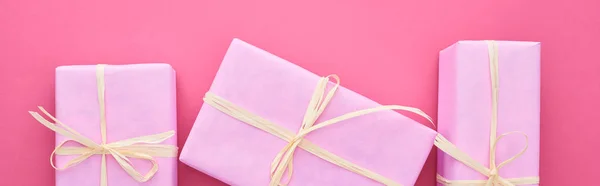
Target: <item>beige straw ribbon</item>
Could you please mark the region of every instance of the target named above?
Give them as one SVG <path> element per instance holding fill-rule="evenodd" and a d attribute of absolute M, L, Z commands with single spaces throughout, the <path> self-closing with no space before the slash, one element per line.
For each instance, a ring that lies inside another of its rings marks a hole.
<path fill-rule="evenodd" d="M 107 186 L 106 154 L 112 155 L 120 166 L 133 178 L 139 182 L 145 182 L 152 178 L 158 170 L 158 164 L 154 157 L 177 157 L 177 146 L 160 144 L 175 135 L 174 130 L 162 133 L 132 138 L 110 143 L 106 143 L 106 121 L 104 95 L 105 84 L 104 83 L 104 65 L 97 65 L 96 74 L 98 94 L 98 98 L 100 109 L 100 125 L 102 140 L 101 144 L 98 144 L 92 140 L 86 137 L 59 121 L 45 110 L 43 107 L 38 107 L 44 115 L 51 119 L 54 123 L 50 122 L 37 112 L 29 111 L 30 114 L 39 122 L 50 129 L 70 139 L 62 142 L 55 148 L 50 157 L 50 162 L 53 168 L 57 170 L 64 170 L 74 166 L 84 161 L 93 155 L 102 155 L 101 170 L 100 186 Z M 148 161 L 152 164 L 152 168 L 144 175 L 135 169 L 128 158 L 134 158 Z M 75 158 L 70 160 L 62 167 L 56 167 L 53 159 L 54 155 L 80 155 Z M 72 141 L 83 145 L 83 147 L 62 147 L 67 143 Z"/>
<path fill-rule="evenodd" d="M 539 177 L 504 178 L 498 175 L 498 171 L 504 166 L 522 155 L 527 150 L 528 144 L 528 137 L 524 132 L 516 131 L 508 132 L 497 136 L 498 95 L 499 80 L 498 73 L 498 47 L 496 42 L 492 41 L 486 41 L 488 45 L 492 91 L 492 110 L 490 136 L 490 156 L 489 160 L 490 168 L 484 166 L 459 149 L 440 134 L 436 135 L 435 145 L 447 154 L 476 171 L 488 177 L 488 180 L 449 180 L 438 174 L 437 179 L 438 183 L 450 186 L 489 186 L 496 185 L 511 186 L 529 184 L 539 184 Z M 499 164 L 496 164 L 496 155 L 497 144 L 502 138 L 512 134 L 519 134 L 525 137 L 525 146 L 519 153 Z"/>
<path fill-rule="evenodd" d="M 424 117 L 433 124 L 432 119 L 422 111 L 416 108 L 396 105 L 383 106 L 351 112 L 338 117 L 315 124 L 316 121 L 331 100 L 339 86 L 339 78 L 335 75 L 331 75 L 320 79 L 309 103 L 301 126 L 297 134 L 288 130 L 242 108 L 228 101 L 209 92 L 204 96 L 204 101 L 208 104 L 224 113 L 241 121 L 280 138 L 288 142 L 288 143 L 275 157 L 271 165 L 270 176 L 271 180 L 269 186 L 287 185 L 289 182 L 293 173 L 293 159 L 294 153 L 297 148 L 303 149 L 324 160 L 355 173 L 366 177 L 383 184 L 388 185 L 401 186 L 401 184 L 376 173 L 345 160 L 303 138 L 311 132 L 340 122 L 349 119 L 376 112 L 388 110 L 402 110 L 412 112 Z M 336 80 L 335 84 L 327 93 L 326 91 L 330 78 Z M 282 183 L 283 175 L 286 175 L 287 181 Z"/>

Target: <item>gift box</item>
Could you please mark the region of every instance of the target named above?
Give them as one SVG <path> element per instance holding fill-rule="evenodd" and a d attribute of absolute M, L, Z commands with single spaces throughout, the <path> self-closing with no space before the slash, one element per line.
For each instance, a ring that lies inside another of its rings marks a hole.
<path fill-rule="evenodd" d="M 41 107 L 42 113 L 30 112 L 40 123 L 57 132 L 56 139 L 57 148 L 53 153 L 54 159 L 53 166 L 60 170 L 56 172 L 56 186 L 63 186 L 165 186 L 177 186 L 177 147 L 175 134 L 176 128 L 176 108 L 175 71 L 167 64 L 135 64 L 133 65 L 87 65 L 63 66 L 56 68 L 56 119 Z"/>
<path fill-rule="evenodd" d="M 417 178 L 432 147 L 436 132 L 425 126 L 390 109 L 411 110 L 421 114 L 418 110 L 400 106 L 382 107 L 377 103 L 357 93 L 336 84 L 339 80 L 335 75 L 320 77 L 283 59 L 238 39 L 234 39 L 227 52 L 188 137 L 180 156 L 182 162 L 192 167 L 231 185 L 316 185 L 413 185 Z"/>
<path fill-rule="evenodd" d="M 537 185 L 539 181 L 540 133 L 540 42 L 492 41 L 460 41 L 440 52 L 439 73 L 438 131 L 441 135 L 436 143 L 440 148 L 438 155 L 438 185 Z"/>

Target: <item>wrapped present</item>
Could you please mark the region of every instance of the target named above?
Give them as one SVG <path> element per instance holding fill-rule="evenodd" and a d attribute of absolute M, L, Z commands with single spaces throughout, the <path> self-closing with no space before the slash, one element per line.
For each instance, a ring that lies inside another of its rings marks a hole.
<path fill-rule="evenodd" d="M 173 186 L 177 185 L 177 152 L 175 132 L 177 128 L 176 123 L 175 73 L 169 64 L 138 64 L 134 65 L 97 65 L 61 66 L 56 69 L 56 118 L 40 107 L 42 114 L 30 112 L 36 120 L 57 133 L 56 138 L 57 146 L 51 156 L 51 164 L 56 170 L 56 186 Z"/>
<path fill-rule="evenodd" d="M 334 75 L 320 77 L 283 59 L 235 38 L 227 52 L 211 87 L 204 99 L 204 103 L 193 126 L 179 159 L 186 164 L 231 185 L 351 185 L 413 185 L 417 178 L 432 148 L 436 132 L 425 126 L 392 110 L 405 110 L 429 118 L 418 109 L 402 106 L 382 106 L 371 100 L 339 85 L 339 78 Z"/>
<path fill-rule="evenodd" d="M 540 44 L 536 42 L 490 41 L 461 41 L 440 52 L 439 81 L 438 131 L 441 135 L 436 138 L 436 145 L 441 150 L 438 154 L 438 174 L 437 178 L 439 185 L 470 186 L 475 185 L 502 185 L 506 186 L 521 185 L 539 185 L 540 131 Z"/>

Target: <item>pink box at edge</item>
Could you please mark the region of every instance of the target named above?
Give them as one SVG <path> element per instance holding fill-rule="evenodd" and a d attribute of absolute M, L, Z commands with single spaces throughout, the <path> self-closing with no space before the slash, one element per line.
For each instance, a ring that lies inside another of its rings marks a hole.
<path fill-rule="evenodd" d="M 131 65 L 109 65 L 105 67 L 105 96 L 108 143 L 120 140 L 147 135 L 155 134 L 177 129 L 176 122 L 175 71 L 167 64 L 135 64 Z M 77 65 L 75 66 L 61 66 L 56 69 L 56 113 L 57 119 L 87 137 L 100 144 L 101 138 L 99 120 L 99 108 L 96 78 L 96 65 Z M 156 158 L 159 165 L 159 170 L 152 179 L 144 183 L 137 182 L 124 171 L 111 156 L 107 156 L 107 173 L 109 186 L 177 186 L 177 158 Z M 100 186 L 101 155 L 94 155 L 80 164 L 66 170 L 56 171 L 56 186 Z M 135 167 L 144 174 L 150 169 L 151 163 L 131 158 L 131 160 Z M 57 155 L 56 161 L 60 166 L 75 156 L 65 156 Z M 162 143 L 177 146 L 175 136 Z M 56 139 L 57 144 L 68 138 L 57 134 Z"/>
<path fill-rule="evenodd" d="M 283 59 L 235 38 L 227 52 L 211 87 L 211 92 L 266 119 L 293 131 L 298 131 L 313 91 L 320 77 Z M 306 136 L 306 139 L 331 152 L 347 160 L 405 185 L 414 184 L 431 149 L 436 132 L 394 111 L 385 111 L 356 118 L 318 130 Z M 286 142 L 268 133 L 241 122 L 217 110 L 209 105 L 204 104 L 201 109 L 180 156 L 181 161 L 228 184 L 249 186 L 268 185 L 270 165 L 276 154 L 285 146 Z M 320 185 L 381 185 L 374 181 L 336 166 L 300 149 L 295 152 L 293 175 L 289 186 Z M 356 110 L 375 107 L 379 104 L 346 88 L 340 88 L 317 122 L 332 118 Z"/>
<path fill-rule="evenodd" d="M 490 132 L 491 110 L 491 89 L 488 48 L 485 41 L 460 41 L 440 52 L 439 80 L 438 131 L 459 148 L 476 160 L 489 167 Z M 499 170 L 499 175 L 505 178 L 539 176 L 540 138 L 540 44 L 535 42 L 497 41 L 498 46 L 499 86 L 498 115 L 498 135 L 512 131 L 523 131 L 528 137 L 528 148 L 524 154 Z M 438 173 L 451 180 L 488 180 L 484 176 L 443 153 L 438 151 Z M 496 163 L 500 163 L 515 155 L 525 147 L 525 137 L 518 135 L 510 135 L 498 142 Z"/>

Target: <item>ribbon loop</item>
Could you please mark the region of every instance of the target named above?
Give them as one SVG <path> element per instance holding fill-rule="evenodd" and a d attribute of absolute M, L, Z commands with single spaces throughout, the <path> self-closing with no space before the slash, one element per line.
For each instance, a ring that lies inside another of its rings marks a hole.
<path fill-rule="evenodd" d="M 511 132 L 505 133 L 499 136 L 496 140 L 493 147 L 494 152 L 496 151 L 497 147 L 497 143 L 503 138 L 510 135 L 515 134 L 519 134 L 523 136 L 525 140 L 525 144 L 524 148 L 515 155 L 508 159 L 498 165 L 498 169 L 502 168 L 504 166 L 509 163 L 513 161 L 517 158 L 524 154 L 528 147 L 528 137 L 524 132 L 518 131 L 513 131 Z"/>

